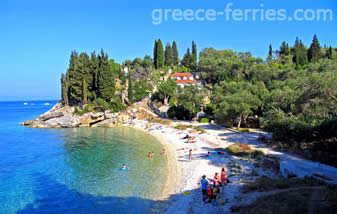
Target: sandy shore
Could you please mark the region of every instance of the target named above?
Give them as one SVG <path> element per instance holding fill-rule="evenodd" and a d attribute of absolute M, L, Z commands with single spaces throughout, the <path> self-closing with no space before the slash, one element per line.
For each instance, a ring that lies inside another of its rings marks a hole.
<path fill-rule="evenodd" d="M 215 172 L 221 173 L 222 166 L 228 171 L 228 166 L 233 161 L 231 156 L 223 155 L 212 155 L 212 160 L 207 160 L 204 156 L 210 151 L 214 151 L 214 149 L 226 145 L 220 144 L 213 134 L 202 134 L 198 133 L 188 134 L 196 138 L 197 143 L 193 144 L 188 144 L 182 138 L 191 130 L 181 131 L 177 130 L 171 127 L 158 124 L 149 124 L 143 121 L 138 121 L 134 123 L 133 127 L 147 132 L 158 139 L 164 146 L 168 153 L 168 161 L 169 175 L 162 196 L 159 200 L 165 201 L 164 205 L 165 209 L 164 213 L 213 213 L 218 210 L 226 213 L 230 212 L 230 207 L 228 202 L 225 206 L 220 206 L 214 207 L 210 204 L 204 205 L 200 188 L 201 175 L 206 175 L 208 179 L 213 179 Z M 218 196 L 218 201 L 223 202 L 233 200 L 240 187 L 235 182 L 238 178 L 232 177 L 232 183 L 226 186 L 224 190 Z M 190 162 L 188 153 L 189 149 L 193 150 L 192 160 Z M 249 174 L 249 165 L 245 169 Z M 187 195 L 182 195 L 182 193 L 191 193 Z"/>
<path fill-rule="evenodd" d="M 277 152 L 272 149 L 260 144 L 257 139 L 259 132 L 246 134 L 224 129 L 216 125 L 206 124 L 192 124 L 202 126 L 208 133 L 189 133 L 191 129 L 183 131 L 172 128 L 177 124 L 164 125 L 142 121 L 135 121 L 132 127 L 146 132 L 157 138 L 163 144 L 167 151 L 168 161 L 168 177 L 161 197 L 155 201 L 159 201 L 160 213 L 174 214 L 179 213 L 231 213 L 231 207 L 240 204 L 249 204 L 246 198 L 242 198 L 241 187 L 249 182 L 254 181 L 257 177 L 265 175 L 271 178 L 281 178 L 282 174 L 278 170 L 254 166 L 254 162 L 246 158 L 241 158 L 227 154 L 226 152 L 222 155 L 212 154 L 212 159 L 209 160 L 204 157 L 208 152 L 212 152 L 217 148 L 225 148 L 232 144 L 237 142 L 249 144 L 253 148 L 261 150 L 266 154 L 278 157 L 282 161 L 295 163 L 299 162 L 302 169 L 305 165 L 312 166 L 313 162 L 305 160 L 299 161 L 299 159 L 288 154 Z M 225 205 L 214 206 L 211 204 L 203 204 L 202 197 L 200 186 L 200 182 L 202 175 L 206 175 L 208 179 L 213 179 L 216 172 L 220 173 L 222 168 L 226 169 L 230 182 L 217 196 L 218 202 L 226 202 Z M 182 139 L 187 134 L 195 137 L 196 143 L 191 144 Z M 188 152 L 192 148 L 192 159 L 190 162 Z M 328 175 L 330 168 L 327 170 L 320 170 Z M 184 196 L 183 193 L 191 193 Z M 189 125 L 193 123 L 185 123 Z"/>

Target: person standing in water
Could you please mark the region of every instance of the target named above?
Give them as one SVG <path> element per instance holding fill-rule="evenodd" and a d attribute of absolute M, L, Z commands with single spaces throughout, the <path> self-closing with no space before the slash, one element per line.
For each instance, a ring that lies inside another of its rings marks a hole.
<path fill-rule="evenodd" d="M 192 158 L 192 149 L 190 149 L 189 152 L 189 160 L 193 159 Z"/>
<path fill-rule="evenodd" d="M 150 151 L 148 156 L 151 160 L 153 157 L 153 155 Z"/>

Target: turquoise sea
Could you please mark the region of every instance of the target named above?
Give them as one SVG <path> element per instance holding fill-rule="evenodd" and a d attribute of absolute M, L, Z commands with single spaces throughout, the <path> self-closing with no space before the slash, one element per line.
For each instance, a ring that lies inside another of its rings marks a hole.
<path fill-rule="evenodd" d="M 39 102 L 28 102 L 28 106 L 21 102 L 0 102 L 0 214 L 24 213 L 148 213 L 161 211 L 154 198 L 160 194 L 167 177 L 167 159 L 159 154 L 163 148 L 156 139 L 148 134 L 129 128 L 85 128 L 63 129 L 34 129 L 17 125 L 20 122 L 34 118 L 50 109 L 53 105 L 42 105 L 47 102 L 55 105 L 56 101 L 43 101 Z M 147 155 L 150 151 L 155 153 L 153 161 L 148 159 Z M 124 162 L 130 170 L 125 171 L 119 170 Z"/>

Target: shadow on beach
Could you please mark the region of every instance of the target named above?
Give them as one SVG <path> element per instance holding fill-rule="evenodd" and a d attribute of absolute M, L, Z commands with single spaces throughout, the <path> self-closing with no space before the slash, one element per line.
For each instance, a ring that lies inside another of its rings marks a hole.
<path fill-rule="evenodd" d="M 100 196 L 82 193 L 72 189 L 66 185 L 57 182 L 45 175 L 38 174 L 34 176 L 36 178 L 34 191 L 35 201 L 16 213 L 22 214 L 45 213 L 123 213 L 163 213 L 177 201 L 180 201 L 181 196 L 185 198 L 184 203 L 175 204 L 174 207 L 179 206 L 186 207 L 180 212 L 185 213 L 193 212 L 194 208 L 191 207 L 187 209 L 186 205 L 195 203 L 195 200 L 200 200 L 200 207 L 207 206 L 214 207 L 210 204 L 206 205 L 203 204 L 201 190 L 197 189 L 189 190 L 187 195 L 177 194 L 171 195 L 167 200 L 153 200 L 136 197 L 122 197 Z M 47 184 L 49 188 L 45 189 L 38 188 L 40 187 L 42 182 L 45 186 Z M 61 201 L 59 200 L 65 198 L 66 195 L 66 199 Z"/>

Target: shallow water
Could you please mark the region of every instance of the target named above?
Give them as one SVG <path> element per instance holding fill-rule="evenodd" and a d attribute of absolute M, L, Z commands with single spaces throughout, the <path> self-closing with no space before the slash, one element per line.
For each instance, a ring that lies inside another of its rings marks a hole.
<path fill-rule="evenodd" d="M 48 110 L 52 106 L 45 106 L 40 102 L 35 102 L 30 105 L 23 105 L 23 102 L 0 102 L 0 150 L 0 213 L 148 213 L 150 208 L 155 203 L 153 199 L 161 193 L 163 185 L 166 181 L 167 173 L 167 160 L 159 154 L 163 147 L 155 138 L 145 133 L 129 128 L 109 128 L 41 129 L 33 129 L 16 125 L 24 120 L 31 119 Z M 153 160 L 148 160 L 147 155 L 149 151 L 153 151 L 155 156 Z M 119 170 L 124 162 L 128 166 L 128 171 Z"/>

